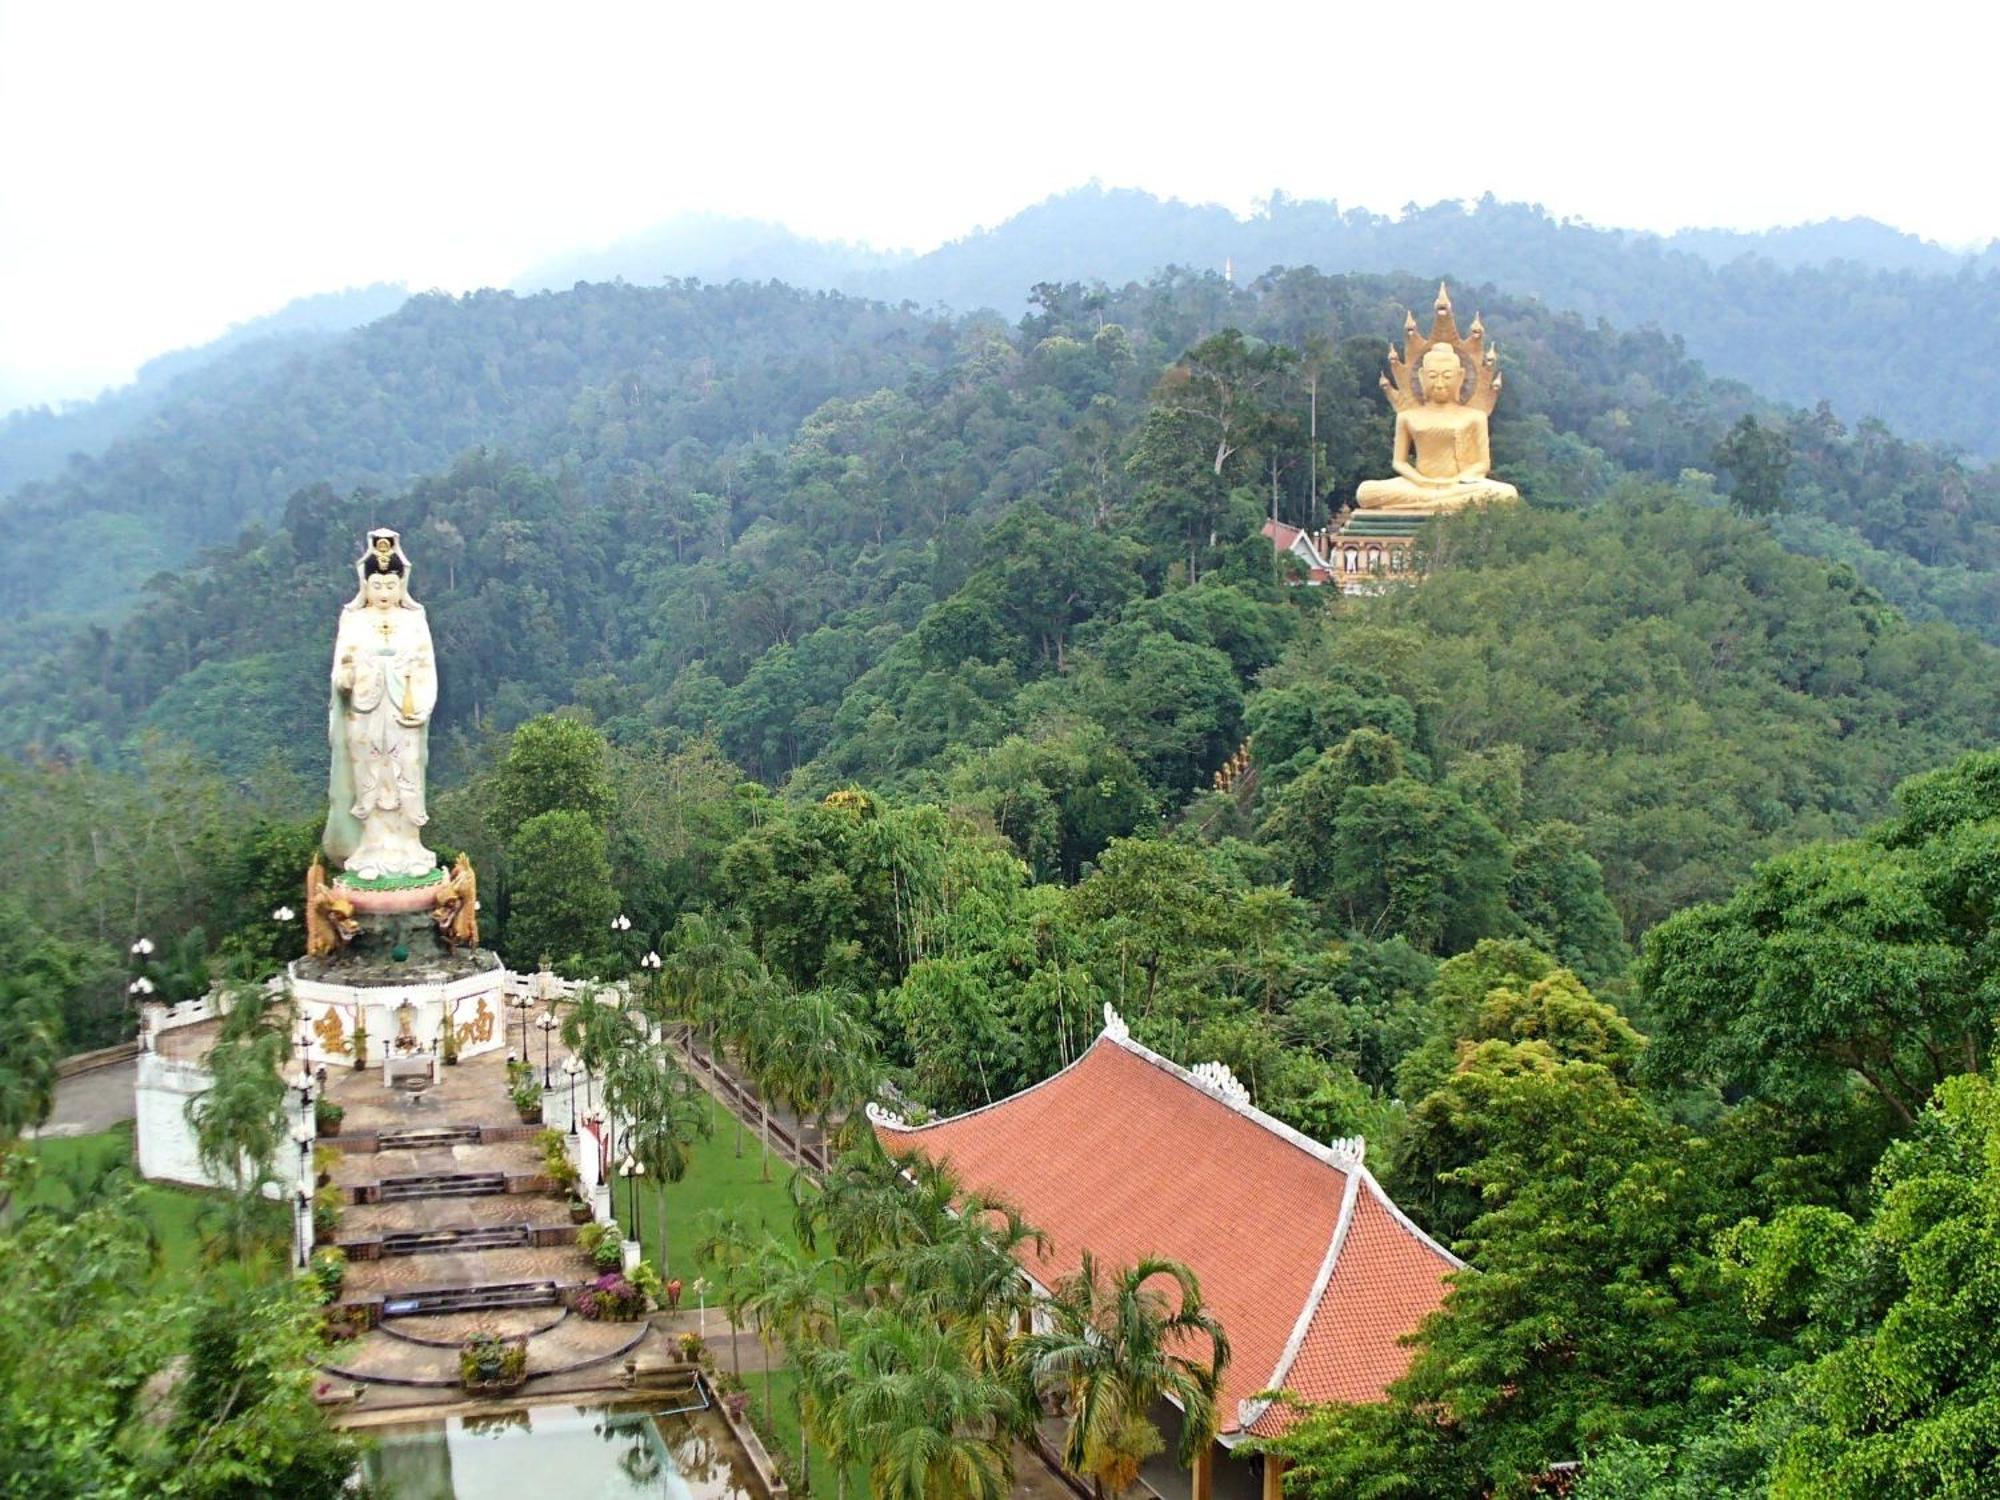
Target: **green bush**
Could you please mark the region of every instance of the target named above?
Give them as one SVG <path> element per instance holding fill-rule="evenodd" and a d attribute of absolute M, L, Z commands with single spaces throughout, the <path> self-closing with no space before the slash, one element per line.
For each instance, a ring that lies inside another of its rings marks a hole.
<path fill-rule="evenodd" d="M 330 1184 L 316 1190 L 313 1195 L 312 1219 L 315 1237 L 322 1239 L 330 1238 L 337 1230 L 344 1204 L 341 1190 L 337 1186 Z"/>
<path fill-rule="evenodd" d="M 344 1251 L 336 1246 L 323 1246 L 313 1252 L 308 1273 L 317 1286 L 322 1304 L 331 1303 L 338 1294 L 343 1283 L 347 1261 Z"/>
<path fill-rule="evenodd" d="M 314 1112 L 316 1131 L 322 1135 L 335 1135 L 339 1133 L 344 1116 L 344 1107 L 321 1095 L 314 1100 Z"/>

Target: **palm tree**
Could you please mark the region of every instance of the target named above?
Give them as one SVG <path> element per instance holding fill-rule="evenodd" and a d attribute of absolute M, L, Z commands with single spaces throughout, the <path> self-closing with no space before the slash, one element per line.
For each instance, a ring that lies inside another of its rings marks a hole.
<path fill-rule="evenodd" d="M 762 1037 L 760 1088 L 803 1119 L 814 1117 L 820 1134 L 822 1164 L 826 1163 L 828 1123 L 834 1110 L 848 1111 L 872 1094 L 877 1078 L 872 1035 L 853 1013 L 859 999 L 850 990 L 821 989 L 783 995 L 769 1008 Z M 800 1140 L 800 1158 L 805 1160 L 805 1142 Z"/>
<path fill-rule="evenodd" d="M 768 1235 L 747 1269 L 754 1290 L 746 1305 L 757 1319 L 769 1355 L 775 1341 L 782 1341 L 795 1367 L 809 1349 L 835 1339 L 839 1324 L 839 1307 L 827 1294 L 828 1262 L 802 1254 L 800 1250 Z M 807 1382 L 802 1378 L 794 1385 L 800 1434 L 799 1474 L 804 1477 L 808 1472 L 810 1430 L 805 1407 Z M 771 1377 L 767 1361 L 766 1422 L 770 1421 Z"/>
<path fill-rule="evenodd" d="M 958 1338 L 972 1367 L 999 1376 L 1010 1368 L 1013 1339 L 1027 1326 L 1033 1303 L 1032 1289 L 1021 1270 L 1019 1255 L 1025 1249 L 1046 1250 L 1047 1238 L 1008 1204 L 974 1195 L 963 1200 L 956 1218 L 946 1218 L 942 1231 L 932 1241 L 889 1252 L 882 1267 L 902 1290 L 905 1308 L 930 1314 L 940 1328 Z"/>
<path fill-rule="evenodd" d="M 1012 1489 L 1012 1444 L 1026 1420 L 1026 1410 L 1009 1381 L 971 1366 L 961 1346 L 927 1320 L 908 1321 L 880 1306 L 862 1315 L 841 1345 L 808 1352 L 805 1382 L 819 1392 L 828 1409 L 822 1424 L 842 1428 L 847 1449 L 870 1456 L 871 1491 L 877 1500 L 1001 1500 Z"/>
<path fill-rule="evenodd" d="M 1218 1424 L 1216 1394 L 1230 1355 L 1226 1334 L 1203 1303 L 1197 1279 L 1186 1265 L 1168 1258 L 1147 1258 L 1106 1278 L 1088 1251 L 1077 1274 L 1063 1278 L 1044 1307 L 1051 1326 L 1016 1340 L 1015 1356 L 1036 1391 L 1063 1393 L 1070 1417 L 1061 1458 L 1074 1473 L 1089 1476 L 1099 1493 L 1128 1488 L 1146 1451 L 1156 1451 L 1160 1438 L 1145 1414 L 1159 1397 L 1173 1399 L 1184 1412 L 1177 1462 L 1190 1467 L 1213 1440 Z M 1178 1304 L 1163 1289 L 1148 1284 L 1159 1278 L 1178 1291 Z M 1208 1344 L 1207 1359 L 1182 1351 Z"/>
<path fill-rule="evenodd" d="M 664 1277 L 670 1272 L 666 1230 L 668 1185 L 683 1180 L 689 1165 L 694 1141 L 713 1135 L 713 1118 L 706 1096 L 694 1079 L 678 1068 L 664 1048 L 645 1050 L 640 1068 L 615 1070 L 613 1076 L 622 1086 L 620 1108 L 627 1118 L 626 1148 L 644 1167 L 654 1186 L 660 1274 Z"/>
<path fill-rule="evenodd" d="M 724 1308 L 731 1327 L 732 1373 L 740 1380 L 739 1331 L 750 1290 L 750 1282 L 745 1273 L 757 1245 L 751 1226 L 735 1206 L 713 1209 L 703 1216 L 695 1253 L 698 1260 L 716 1273 L 720 1281 L 720 1305 Z"/>
<path fill-rule="evenodd" d="M 824 1231 L 842 1257 L 869 1271 L 896 1251 L 933 1242 L 948 1232 L 962 1187 L 949 1166 L 915 1152 L 899 1157 L 887 1154 L 871 1132 L 837 1158 L 817 1193 L 795 1192 L 799 1236 L 810 1246 Z"/>
<path fill-rule="evenodd" d="M 205 1060 L 212 1086 L 187 1100 L 186 1115 L 194 1130 L 199 1160 L 212 1179 L 229 1185 L 239 1192 L 256 1192 L 270 1175 L 273 1160 L 286 1136 L 286 1088 L 279 1067 L 292 1054 L 288 1007 L 276 1006 L 260 986 L 246 985 L 233 991 L 231 1007 Z"/>
<path fill-rule="evenodd" d="M 779 1031 L 778 1013 L 787 989 L 781 980 L 761 971 L 755 983 L 726 997 L 726 1008 L 720 1014 L 717 1027 L 724 1041 L 734 1046 L 746 1072 L 753 1079 L 759 1114 L 760 1142 L 764 1153 L 761 1168 L 762 1181 L 770 1181 L 770 1085 L 767 1075 L 768 1062 Z"/>
<path fill-rule="evenodd" d="M 772 1378 L 779 1342 L 800 1345 L 818 1339 L 824 1324 L 822 1317 L 825 1305 L 820 1262 L 805 1259 L 796 1248 L 785 1245 L 767 1233 L 752 1253 L 742 1272 L 749 1286 L 743 1309 L 756 1320 L 758 1336 L 766 1351 L 765 1412 L 767 1427 L 771 1422 Z"/>
<path fill-rule="evenodd" d="M 602 1076 L 611 1061 L 627 1052 L 638 1041 L 638 1030 L 629 1013 L 621 1006 L 604 1000 L 596 986 L 586 985 L 578 990 L 561 1025 L 560 1034 L 563 1044 L 586 1068 L 586 1079 Z"/>
<path fill-rule="evenodd" d="M 677 997 L 681 1013 L 691 1022 L 708 1029 L 713 1053 L 721 1018 L 728 1013 L 733 997 L 754 986 L 758 969 L 756 959 L 742 939 L 720 921 L 703 914 L 683 913 L 674 929 L 663 973 L 668 989 Z"/>

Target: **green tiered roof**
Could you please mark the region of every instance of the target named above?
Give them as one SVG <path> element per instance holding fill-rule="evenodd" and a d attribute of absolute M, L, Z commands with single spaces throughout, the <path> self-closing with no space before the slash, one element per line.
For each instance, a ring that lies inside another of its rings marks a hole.
<path fill-rule="evenodd" d="M 1409 538 L 1414 536 L 1422 525 L 1432 517 L 1423 514 L 1356 511 L 1335 534 L 1338 538 L 1353 537 L 1365 539 Z"/>

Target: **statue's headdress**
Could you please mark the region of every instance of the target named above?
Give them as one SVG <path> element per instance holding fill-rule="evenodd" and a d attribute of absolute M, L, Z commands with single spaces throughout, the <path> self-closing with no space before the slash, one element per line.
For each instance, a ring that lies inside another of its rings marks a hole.
<path fill-rule="evenodd" d="M 363 552 L 355 563 L 358 583 L 357 593 L 349 608 L 365 606 L 367 581 L 370 577 L 385 574 L 394 574 L 401 577 L 405 586 L 403 608 L 421 609 L 407 594 L 412 565 L 401 545 L 400 534 L 393 529 L 377 528 L 368 532 Z"/>
<path fill-rule="evenodd" d="M 1477 313 L 1469 330 L 1462 336 L 1456 325 L 1446 286 L 1440 283 L 1430 335 L 1421 335 L 1413 313 L 1406 312 L 1404 349 L 1400 352 L 1392 345 L 1388 351 L 1390 373 L 1379 382 L 1395 410 L 1401 411 L 1421 404 L 1423 399 L 1417 371 L 1426 352 L 1439 344 L 1449 345 L 1457 354 L 1462 365 L 1472 376 L 1471 389 L 1463 395 L 1465 404 L 1491 414 L 1503 382 L 1497 363 L 1497 348 L 1486 347 L 1484 326 Z"/>

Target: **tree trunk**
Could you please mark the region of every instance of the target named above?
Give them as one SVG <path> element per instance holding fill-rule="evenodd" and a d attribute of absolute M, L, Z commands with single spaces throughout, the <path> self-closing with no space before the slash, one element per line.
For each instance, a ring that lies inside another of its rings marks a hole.
<path fill-rule="evenodd" d="M 669 1263 L 666 1228 L 666 1203 L 663 1183 L 656 1183 L 656 1220 L 660 1276 L 663 1282 L 669 1277 Z"/>
<path fill-rule="evenodd" d="M 732 1314 L 730 1318 L 732 1366 L 732 1374 L 740 1385 L 740 1351 L 739 1326 L 736 1317 Z"/>
<path fill-rule="evenodd" d="M 771 1181 L 769 1151 L 770 1153 L 770 1113 L 768 1104 L 760 1092 L 758 1101 L 760 1111 L 761 1147 L 764 1154 L 761 1165 L 761 1179 L 766 1182 Z"/>

